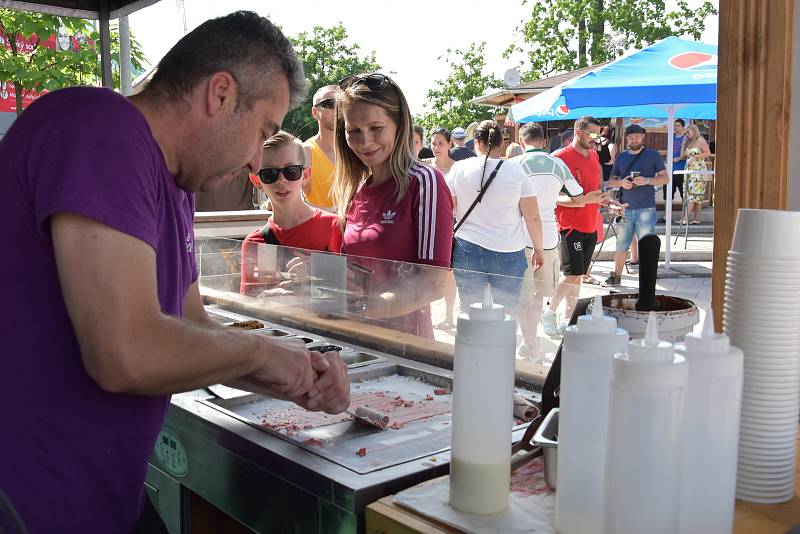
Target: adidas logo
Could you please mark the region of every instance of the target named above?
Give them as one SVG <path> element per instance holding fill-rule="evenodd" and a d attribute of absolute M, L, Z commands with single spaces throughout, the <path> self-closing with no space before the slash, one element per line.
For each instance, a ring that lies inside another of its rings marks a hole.
<path fill-rule="evenodd" d="M 396 211 L 388 210 L 382 213 L 383 221 L 382 219 L 381 224 L 394 224 L 394 218 L 396 215 Z"/>

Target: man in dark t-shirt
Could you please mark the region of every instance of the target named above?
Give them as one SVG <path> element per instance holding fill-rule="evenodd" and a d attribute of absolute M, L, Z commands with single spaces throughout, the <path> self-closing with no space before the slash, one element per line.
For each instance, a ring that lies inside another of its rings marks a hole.
<path fill-rule="evenodd" d="M 656 150 L 644 147 L 643 142 L 645 130 L 640 126 L 633 123 L 624 130 L 628 149 L 618 155 L 612 168 L 609 186 L 620 188 L 620 202 L 627 204 L 625 211 L 625 223 L 618 228 L 617 235 L 614 270 L 606 281 L 609 285 L 618 285 L 621 281 L 621 274 L 634 231 L 639 239 L 647 234 L 654 233 L 656 217 L 655 187 L 666 184 L 668 179 L 664 161 Z"/>
<path fill-rule="evenodd" d="M 454 161 L 458 161 L 472 157 L 476 157 L 476 153 L 472 150 L 465 146 L 466 131 L 460 127 L 455 127 L 451 133 L 451 138 L 455 147 L 450 149 L 450 156 Z"/>
<path fill-rule="evenodd" d="M 224 382 L 288 399 L 311 409 L 339 413 L 349 405 L 349 385 L 345 366 L 336 353 L 310 353 L 300 340 L 291 343 L 223 327 L 207 317 L 199 291 L 193 232 L 194 192 L 214 190 L 244 169 L 259 172 L 263 140 L 277 131 L 289 107 L 303 100 L 305 82 L 302 67 L 289 40 L 270 21 L 251 12 L 240 12 L 205 22 L 181 39 L 163 58 L 145 91 L 128 99 L 108 89 L 76 87 L 50 92 L 28 107 L 0 142 L 4 173 L 0 186 L 0 225 L 14 229 L 7 238 L 15 260 L 0 262 L 0 278 L 7 281 L 3 296 L 15 306 L 4 308 L 0 319 L 6 327 L 0 337 L 0 405 L 5 406 L 0 444 L 0 486 L 30 533 L 94 533 L 163 532 L 164 526 L 143 525 L 160 519 L 145 495 L 147 465 L 173 393 Z M 236 54 L 228 54 L 206 44 L 221 37 Z"/>

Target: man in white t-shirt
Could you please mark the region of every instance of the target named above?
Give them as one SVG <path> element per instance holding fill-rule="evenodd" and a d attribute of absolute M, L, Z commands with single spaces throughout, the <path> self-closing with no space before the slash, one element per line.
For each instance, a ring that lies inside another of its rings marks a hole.
<path fill-rule="evenodd" d="M 527 270 L 520 306 L 520 324 L 524 342 L 520 350 L 522 356 L 537 354 L 536 326 L 541 318 L 545 333 L 550 336 L 558 335 L 558 327 L 555 313 L 547 313 L 542 317 L 544 300 L 551 297 L 559 281 L 561 268 L 559 249 L 559 230 L 555 212 L 557 197 L 562 193 L 573 197 L 583 194 L 583 189 L 573 176 L 563 160 L 548 154 L 545 148 L 547 141 L 542 127 L 535 123 L 527 123 L 520 129 L 520 140 L 525 150 L 523 154 L 511 160 L 519 164 L 526 175 L 534 181 L 536 188 L 538 205 L 543 235 L 544 262 L 542 268 L 535 271 Z M 526 234 L 528 247 L 532 247 L 530 239 Z"/>

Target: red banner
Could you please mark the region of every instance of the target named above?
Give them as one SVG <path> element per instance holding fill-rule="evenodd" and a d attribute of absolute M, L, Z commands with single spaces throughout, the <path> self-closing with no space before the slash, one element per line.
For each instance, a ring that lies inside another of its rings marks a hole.
<path fill-rule="evenodd" d="M 86 47 L 94 47 L 94 42 L 84 35 L 80 34 L 70 35 L 65 28 L 60 28 L 57 35 L 51 35 L 45 40 L 40 41 L 38 36 L 33 34 L 27 39 L 19 35 L 15 36 L 15 42 L 18 53 L 26 55 L 34 52 L 37 47 L 43 47 L 62 52 L 74 52 Z M 4 81 L 0 85 L 0 112 L 17 112 L 16 91 L 13 83 Z M 23 109 L 48 91 L 24 90 L 22 105 Z M 7 36 L 0 32 L 0 41 L 6 49 L 11 50 L 11 43 Z"/>
<path fill-rule="evenodd" d="M 16 91 L 13 83 L 4 81 L 0 83 L 0 112 L 9 112 L 16 113 L 17 109 L 16 96 Z M 45 89 L 40 92 L 33 90 L 23 90 L 23 96 L 22 107 L 24 109 L 31 103 L 39 97 L 48 92 Z"/>

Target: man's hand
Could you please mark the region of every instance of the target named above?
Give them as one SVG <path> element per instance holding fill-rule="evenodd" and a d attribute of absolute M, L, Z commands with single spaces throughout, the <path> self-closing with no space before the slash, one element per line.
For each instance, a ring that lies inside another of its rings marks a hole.
<path fill-rule="evenodd" d="M 640 186 L 649 185 L 650 178 L 641 176 L 637 176 L 637 177 L 633 179 L 633 184 L 636 186 Z"/>
<path fill-rule="evenodd" d="M 584 199 L 586 204 L 590 204 L 601 203 L 609 198 L 609 194 L 600 190 L 596 190 L 585 194 Z"/>
<path fill-rule="evenodd" d="M 311 355 L 312 366 L 317 374 L 312 388 L 304 398 L 297 400 L 298 404 L 309 410 L 316 411 L 322 411 L 332 414 L 340 413 L 348 408 L 350 401 L 350 382 L 347 373 L 347 366 L 336 351 L 326 352 L 322 354 L 312 350 Z"/>
<path fill-rule="evenodd" d="M 307 395 L 313 386 L 316 372 L 312 365 L 312 358 L 303 341 L 296 338 L 277 338 L 265 336 L 255 333 L 245 333 L 255 337 L 261 342 L 263 349 L 263 358 L 261 367 L 254 373 L 231 385 L 244 389 L 290 400 L 300 399 Z"/>
<path fill-rule="evenodd" d="M 534 249 L 534 252 L 531 257 L 531 264 L 533 271 L 535 271 L 542 267 L 544 263 L 544 255 L 543 257 L 544 252 L 539 249 Z"/>
<path fill-rule="evenodd" d="M 634 182 L 628 177 L 624 178 L 619 181 L 619 186 L 624 189 L 629 190 L 627 189 L 632 189 L 634 186 Z"/>

